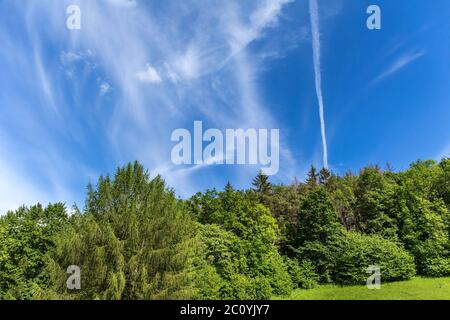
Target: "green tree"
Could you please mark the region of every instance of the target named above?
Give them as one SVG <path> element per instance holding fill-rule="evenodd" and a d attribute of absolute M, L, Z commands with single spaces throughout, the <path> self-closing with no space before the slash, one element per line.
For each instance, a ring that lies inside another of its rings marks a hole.
<path fill-rule="evenodd" d="M 252 183 L 254 187 L 253 191 L 254 190 L 258 197 L 261 203 L 267 206 L 269 206 L 272 192 L 272 186 L 267 175 L 266 176 L 262 170 L 260 170 L 258 174 L 254 179 Z"/>
<path fill-rule="evenodd" d="M 297 234 L 298 238 L 298 245 L 300 246 L 307 241 L 314 241 L 325 242 L 337 233 L 341 233 L 343 231 L 343 227 L 339 221 L 338 217 L 335 211 L 329 195 L 327 191 L 323 187 L 319 187 L 308 194 L 301 203 L 298 215 L 298 230 Z"/>
<path fill-rule="evenodd" d="M 399 223 L 399 235 L 406 248 L 414 255 L 419 274 L 434 276 L 444 276 L 450 274 L 450 251 L 449 222 L 450 215 L 448 210 L 442 201 L 436 201 L 432 202 L 417 195 L 411 194 L 406 194 L 402 206 L 402 214 Z"/>
<path fill-rule="evenodd" d="M 323 168 L 322 168 L 319 173 L 318 179 L 319 183 L 319 184 L 324 185 L 328 184 L 329 180 L 332 178 L 332 174 L 329 169 Z"/>
<path fill-rule="evenodd" d="M 299 262 L 310 261 L 314 264 L 314 269 L 320 277 L 321 282 L 332 282 L 332 277 L 336 264 L 336 260 L 335 247 L 339 245 L 344 234 L 345 229 L 340 223 L 328 193 L 324 187 L 320 186 L 312 190 L 303 198 L 299 208 L 297 228 L 297 236 L 291 248 L 296 255 Z"/>
<path fill-rule="evenodd" d="M 269 181 L 269 177 L 266 175 L 264 173 L 261 169 L 258 174 L 254 179 L 252 183 L 254 187 L 255 192 L 259 194 L 268 195 L 271 193 L 271 184 Z"/>
<path fill-rule="evenodd" d="M 348 231 L 352 231 L 356 230 L 357 226 L 355 211 L 356 203 L 355 188 L 356 178 L 351 175 L 347 174 L 343 177 L 339 177 L 336 181 L 336 186 L 332 193 L 331 191 L 330 197 L 334 208 L 340 218 L 341 222 L 345 227 Z"/>
<path fill-rule="evenodd" d="M 196 292 L 192 285 L 191 277 L 194 271 L 194 259 L 198 245 L 194 222 L 182 209 L 182 204 L 176 198 L 173 192 L 167 189 L 163 180 L 159 177 L 152 179 L 138 162 L 117 170 L 114 179 L 107 177 L 100 178 L 96 189 L 89 187 L 85 213 L 73 218 L 72 226 L 59 237 L 56 247 L 52 252 L 48 268 L 55 295 L 79 299 L 171 299 L 195 297 Z M 77 265 L 81 268 L 82 288 L 79 292 L 70 292 L 65 287 L 65 269 L 71 265 Z"/>
<path fill-rule="evenodd" d="M 433 189 L 437 191 L 438 196 L 444 201 L 447 206 L 447 207 L 450 211 L 450 158 L 445 158 L 440 162 L 439 166 L 441 170 L 441 172 L 439 175 L 435 180 L 435 184 L 433 188 Z"/>
<path fill-rule="evenodd" d="M 229 184 L 223 192 L 209 191 L 204 194 L 198 194 L 189 201 L 189 205 L 193 213 L 202 224 L 218 225 L 227 232 L 232 233 L 235 237 L 232 243 L 234 248 L 228 248 L 227 250 L 236 254 L 234 259 L 238 261 L 246 261 L 235 266 L 239 272 L 233 274 L 233 280 L 223 272 L 223 269 L 216 265 L 216 269 L 230 289 L 223 291 L 229 293 L 234 299 L 238 296 L 242 298 L 244 293 L 249 295 L 245 296 L 250 299 L 257 298 L 270 298 L 270 293 L 279 294 L 287 293 L 293 287 L 281 257 L 277 250 L 276 243 L 279 237 L 277 225 L 269 210 L 260 203 L 253 192 L 235 191 Z M 234 282 L 242 289 L 238 295 L 235 291 L 236 287 L 230 282 Z M 230 238 L 229 234 L 217 232 L 224 237 Z M 237 254 L 235 248 L 240 248 Z M 255 292 L 260 292 L 257 296 Z"/>
<path fill-rule="evenodd" d="M 22 207 L 13 212 L 8 212 L 0 221 L 0 298 L 11 299 L 31 299 L 45 284 L 46 278 L 42 273 L 45 266 L 45 256 L 48 251 L 54 247 L 56 234 L 66 225 L 68 218 L 64 204 L 58 204 L 50 205 L 44 209 L 40 204 L 30 207 Z"/>
<path fill-rule="evenodd" d="M 313 188 L 317 186 L 318 184 L 319 174 L 317 173 L 317 169 L 313 166 L 311 166 L 309 171 L 308 172 L 306 181 L 306 185 L 311 188 Z"/>
<path fill-rule="evenodd" d="M 392 203 L 397 187 L 394 181 L 391 181 L 385 178 L 379 167 L 366 167 L 360 174 L 357 180 L 355 191 L 356 201 L 355 214 L 358 231 L 367 234 L 377 234 L 389 239 L 395 239 L 397 234 L 397 227 L 395 223 L 395 217 L 391 215 Z"/>
<path fill-rule="evenodd" d="M 273 186 L 273 191 L 271 195 L 268 208 L 277 221 L 279 231 L 280 231 L 279 247 L 282 254 L 289 254 L 292 252 L 289 248 L 295 241 L 297 237 L 298 209 L 301 203 L 302 195 L 299 191 L 299 186 L 294 184 L 290 186 L 277 185 Z"/>

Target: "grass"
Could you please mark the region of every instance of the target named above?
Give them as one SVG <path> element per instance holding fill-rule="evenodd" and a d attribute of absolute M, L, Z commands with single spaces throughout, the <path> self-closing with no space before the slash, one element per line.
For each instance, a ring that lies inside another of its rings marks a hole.
<path fill-rule="evenodd" d="M 300 289 L 294 290 L 290 296 L 280 299 L 297 300 L 450 300 L 450 277 L 446 278 L 417 278 L 407 281 L 382 284 L 381 290 L 370 290 L 365 286 L 351 286 L 343 287 L 332 285 L 325 285 L 314 289 L 308 290 Z"/>

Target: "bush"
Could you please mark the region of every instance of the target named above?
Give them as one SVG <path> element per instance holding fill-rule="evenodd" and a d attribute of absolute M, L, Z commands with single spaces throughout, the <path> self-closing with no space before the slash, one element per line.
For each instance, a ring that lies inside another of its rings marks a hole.
<path fill-rule="evenodd" d="M 317 274 L 315 270 L 314 264 L 308 260 L 303 260 L 302 262 L 286 257 L 285 256 L 284 261 L 286 266 L 292 282 L 295 288 L 311 289 L 317 287 L 320 278 Z"/>
<path fill-rule="evenodd" d="M 199 300 L 218 300 L 222 298 L 221 291 L 225 284 L 225 282 L 217 272 L 214 266 L 209 264 L 202 258 L 198 259 L 200 264 L 194 274 L 193 280 L 196 290 L 196 294 L 191 298 Z"/>
<path fill-rule="evenodd" d="M 259 203 L 252 192 L 235 191 L 229 184 L 223 192 L 210 191 L 204 194 L 198 194 L 189 201 L 187 207 L 198 220 L 200 225 L 201 241 L 204 247 L 204 257 L 209 264 L 215 267 L 217 273 L 223 281 L 219 296 L 224 299 L 267 299 L 273 295 L 287 295 L 292 288 L 292 282 L 282 258 L 277 249 L 276 243 L 279 235 L 276 223 L 269 210 Z"/>
<path fill-rule="evenodd" d="M 251 291 L 246 288 L 250 285 L 245 279 L 237 278 L 233 279 L 234 276 L 239 274 L 245 270 L 247 264 L 241 241 L 237 236 L 217 225 L 204 225 L 198 224 L 200 239 L 202 245 L 200 255 L 197 262 L 199 266 L 195 276 L 195 284 L 198 290 L 196 298 L 209 300 L 216 299 L 232 298 L 236 299 L 240 296 L 246 298 L 246 292 Z"/>
<path fill-rule="evenodd" d="M 230 231 L 224 230 L 220 225 L 200 225 L 200 237 L 203 247 L 201 262 L 205 260 L 208 267 L 200 268 L 197 283 L 199 290 L 198 299 L 269 299 L 273 294 L 278 295 L 288 294 L 292 288 L 292 283 L 282 259 L 275 249 L 266 253 L 261 253 L 256 257 L 252 255 L 252 242 L 243 240 Z M 259 259 L 258 268 L 253 267 L 256 263 L 255 259 Z"/>
<path fill-rule="evenodd" d="M 232 274 L 226 281 L 224 286 L 221 290 L 221 299 L 244 300 L 265 300 L 270 298 L 273 293 L 269 280 L 263 277 L 258 277 L 252 278 L 244 274 Z"/>
<path fill-rule="evenodd" d="M 425 259 L 423 273 L 429 276 L 434 277 L 441 277 L 448 276 L 450 273 L 450 258 L 431 258 L 429 259 Z"/>
<path fill-rule="evenodd" d="M 351 232 L 346 232 L 339 236 L 334 238 L 325 243 L 321 243 L 316 241 L 305 243 L 304 247 L 299 249 L 299 260 L 308 259 L 313 262 L 315 269 L 319 275 L 321 283 L 358 284 L 365 283 L 369 275 L 365 272 L 369 266 L 376 265 L 380 267 L 383 281 L 393 281 L 409 279 L 415 275 L 415 269 L 414 258 L 404 249 L 392 241 L 384 239 L 379 236 L 369 236 Z"/>
<path fill-rule="evenodd" d="M 267 267 L 265 271 L 260 275 L 267 279 L 272 289 L 274 295 L 280 296 L 289 294 L 293 288 L 293 284 L 287 268 L 282 258 L 276 250 L 272 250 L 274 251 L 267 253 L 263 261 L 267 262 Z"/>
<path fill-rule="evenodd" d="M 347 237 L 343 238 L 342 246 L 338 253 L 336 271 L 333 278 L 337 283 L 344 284 L 353 284 L 364 283 L 368 277 L 366 271 L 369 266 L 375 265 L 380 267 L 383 281 L 390 281 L 405 280 L 409 279 L 415 275 L 415 271 L 414 258 L 405 250 L 394 242 L 384 239 L 379 236 L 369 236 L 356 233 L 348 233 Z"/>

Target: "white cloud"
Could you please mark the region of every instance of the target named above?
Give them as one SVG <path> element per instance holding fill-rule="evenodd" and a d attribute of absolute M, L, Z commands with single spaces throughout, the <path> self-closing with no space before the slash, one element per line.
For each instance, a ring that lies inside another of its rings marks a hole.
<path fill-rule="evenodd" d="M 89 49 L 86 50 L 77 52 L 67 51 L 62 51 L 60 55 L 60 59 L 63 66 L 66 67 L 70 66 L 71 64 L 76 63 L 82 61 L 88 62 L 88 60 L 93 58 L 94 56 L 93 52 Z"/>
<path fill-rule="evenodd" d="M 64 8 L 49 0 L 44 0 L 39 3 L 27 2 L 26 17 L 30 36 L 39 41 L 51 41 L 64 49 L 59 64 L 69 70 L 87 61 L 96 65 L 96 74 L 84 74 L 85 68 L 77 68 L 77 81 L 65 82 L 74 93 L 74 107 L 60 95 L 59 76 L 54 69 L 47 69 L 42 65 L 42 75 L 48 89 L 42 88 L 61 110 L 61 119 L 56 123 L 67 124 L 67 128 L 58 128 L 61 139 L 66 139 L 64 143 L 76 141 L 84 153 L 89 154 L 90 141 L 82 128 L 95 128 L 97 143 L 101 143 L 112 167 L 137 159 L 152 171 L 158 169 L 169 160 L 171 147 L 170 134 L 172 130 L 186 125 L 186 119 L 193 117 L 210 122 L 215 128 L 256 127 L 279 128 L 261 97 L 258 78 L 262 60 L 256 58 L 248 48 L 249 44 L 264 37 L 277 23 L 287 0 L 243 1 L 217 1 L 213 6 L 201 1 L 185 0 L 174 5 L 169 2 L 151 2 L 136 9 L 136 1 L 109 0 L 110 6 L 101 1 L 79 0 L 83 15 L 83 27 L 80 33 L 71 33 L 60 26 L 65 24 Z M 95 108 L 96 101 L 90 102 L 96 111 L 82 117 L 77 112 L 84 109 L 83 93 L 89 93 L 93 76 L 109 81 L 98 80 L 101 95 L 114 88 L 114 100 L 109 102 L 108 114 L 101 108 Z M 201 170 L 182 171 L 167 165 L 163 170 L 168 181 L 181 193 L 194 189 L 199 182 L 187 176 Z M 36 172 L 44 173 L 51 170 L 51 164 L 58 168 L 66 168 L 64 160 L 42 153 L 43 164 L 34 166 Z M 238 180 L 249 182 L 256 170 L 240 167 L 229 171 Z M 36 121 L 41 121 L 44 128 L 53 127 L 51 122 L 31 110 L 28 116 Z M 287 167 L 293 165 L 293 161 L 288 160 L 290 153 L 286 147 L 280 146 Z M 34 28 L 44 13 L 47 21 L 44 28 Z M 65 187 L 64 178 L 53 177 L 55 183 Z M 136 86 L 137 81 L 159 85 Z M 49 150 L 56 154 L 59 149 L 50 144 Z M 79 161 L 72 159 L 65 155 L 66 162 Z M 98 168 L 86 168 L 97 173 Z M 16 9 L 22 12 L 23 8 L 18 5 Z M 37 54 L 42 54 L 41 49 L 37 47 Z M 41 137 L 45 142 L 51 137 Z"/>
<path fill-rule="evenodd" d="M 103 82 L 100 86 L 100 94 L 101 96 L 105 95 L 110 91 L 111 87 L 109 83 L 105 82 Z"/>
<path fill-rule="evenodd" d="M 55 91 L 52 85 L 52 81 L 50 76 L 45 68 L 44 68 L 40 54 L 36 51 L 34 55 L 34 60 L 36 71 L 37 77 L 42 89 L 43 96 L 46 101 L 48 106 L 52 108 L 53 112 L 58 113 L 57 107 L 55 102 L 54 91 Z"/>
<path fill-rule="evenodd" d="M 79 53 L 71 52 L 67 52 L 63 51 L 61 54 L 61 60 L 64 66 L 65 65 L 81 60 L 83 57 L 83 55 Z"/>
<path fill-rule="evenodd" d="M 284 6 L 292 2 L 294 0 L 265 0 L 262 5 L 259 6 L 250 14 L 249 19 L 250 23 L 248 25 L 244 25 L 238 21 L 234 21 L 235 17 L 231 20 L 234 22 L 230 24 L 230 28 L 232 37 L 230 45 L 233 53 L 236 53 L 247 47 L 250 43 L 261 37 L 264 30 L 270 27 L 276 26 L 279 17 Z"/>
<path fill-rule="evenodd" d="M 180 77 L 172 68 L 168 63 L 164 63 L 164 67 L 166 71 L 166 76 L 171 82 L 176 83 L 179 81 L 180 81 Z"/>
<path fill-rule="evenodd" d="M 173 66 L 177 72 L 174 74 L 176 79 L 179 75 L 186 79 L 190 79 L 198 77 L 200 74 L 200 63 L 198 53 L 196 52 L 196 48 L 189 48 L 184 54 L 179 57 L 173 62 Z M 170 77 L 173 78 L 173 75 Z"/>
<path fill-rule="evenodd" d="M 252 27 L 257 33 L 261 32 L 264 28 L 272 26 L 276 23 L 283 7 L 294 0 L 266 0 L 263 5 L 258 8 L 250 15 L 250 19 Z"/>
<path fill-rule="evenodd" d="M 121 7 L 135 7 L 137 5 L 136 0 L 107 0 L 107 2 L 113 5 Z"/>
<path fill-rule="evenodd" d="M 422 51 L 416 51 L 407 53 L 400 57 L 383 72 L 372 82 L 374 83 L 378 82 L 390 76 L 404 68 L 415 61 L 425 55 L 425 51 L 421 50 Z"/>
<path fill-rule="evenodd" d="M 139 80 L 143 82 L 154 83 L 160 83 L 163 81 L 162 80 L 157 70 L 151 66 L 147 64 L 146 70 L 142 71 L 139 71 L 136 75 Z"/>

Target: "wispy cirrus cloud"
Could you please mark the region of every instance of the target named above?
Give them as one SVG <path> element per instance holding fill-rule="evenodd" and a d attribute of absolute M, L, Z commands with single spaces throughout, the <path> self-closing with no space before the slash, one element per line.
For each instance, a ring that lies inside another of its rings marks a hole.
<path fill-rule="evenodd" d="M 113 5 L 125 7 L 135 7 L 137 4 L 136 0 L 108 0 L 106 1 Z"/>
<path fill-rule="evenodd" d="M 111 89 L 111 87 L 109 83 L 105 82 L 103 82 L 102 84 L 101 82 L 100 89 L 100 95 L 103 96 L 107 94 Z"/>
<path fill-rule="evenodd" d="M 193 0 L 154 2 L 117 0 L 78 1 L 82 14 L 82 30 L 71 31 L 66 28 L 65 1 L 44 0 L 38 3 L 28 2 L 9 6 L 22 20 L 17 22 L 32 43 L 25 42 L 7 33 L 2 33 L 3 43 L 10 48 L 5 53 L 9 67 L 3 70 L 9 75 L 31 68 L 34 72 L 28 74 L 29 83 L 21 89 L 18 80 L 7 85 L 28 93 L 21 98 L 24 105 L 15 104 L 14 90 L 3 90 L 0 102 L 4 105 L 14 105 L 16 115 L 22 114 L 22 124 L 10 122 L 7 129 L 12 133 L 26 123 L 30 124 L 23 138 L 36 147 L 37 159 L 29 158 L 24 162 L 2 163 L 13 179 L 16 173 L 18 178 L 21 166 L 32 168 L 37 177 L 47 174 L 50 188 L 39 182 L 29 183 L 36 190 L 48 190 L 49 196 L 43 199 L 73 202 L 96 174 L 110 172 L 118 165 L 137 159 L 154 173 L 162 173 L 170 185 L 183 195 L 188 195 L 194 190 L 199 190 L 199 180 L 191 176 L 208 169 L 204 166 L 191 171 L 176 167 L 170 163 L 171 133 L 175 128 L 189 128 L 195 120 L 203 120 L 218 128 L 279 127 L 261 97 L 257 77 L 264 59 L 255 59 L 249 45 L 264 38 L 277 24 L 283 9 L 291 0 L 239 1 L 216 1 L 212 4 Z M 227 168 L 228 179 L 235 179 L 236 183 L 247 182 L 257 172 L 255 168 Z M 288 148 L 284 145 L 279 148 L 286 159 L 281 175 L 286 175 L 294 164 Z M 22 158 L 30 151 L 18 137 L 9 136 L 19 147 L 10 151 Z M 58 177 L 54 172 L 60 170 L 65 173 Z M 41 97 L 37 106 L 35 96 Z"/>
<path fill-rule="evenodd" d="M 390 65 L 378 76 L 375 79 L 372 83 L 376 83 L 381 81 L 398 72 L 406 67 L 426 54 L 424 50 L 416 50 L 418 51 L 414 51 L 408 52 L 399 57 Z"/>
<path fill-rule="evenodd" d="M 147 66 L 145 70 L 143 71 L 138 71 L 136 75 L 139 80 L 143 82 L 154 83 L 158 83 L 162 82 L 162 80 L 157 70 L 151 66 L 147 64 Z"/>

